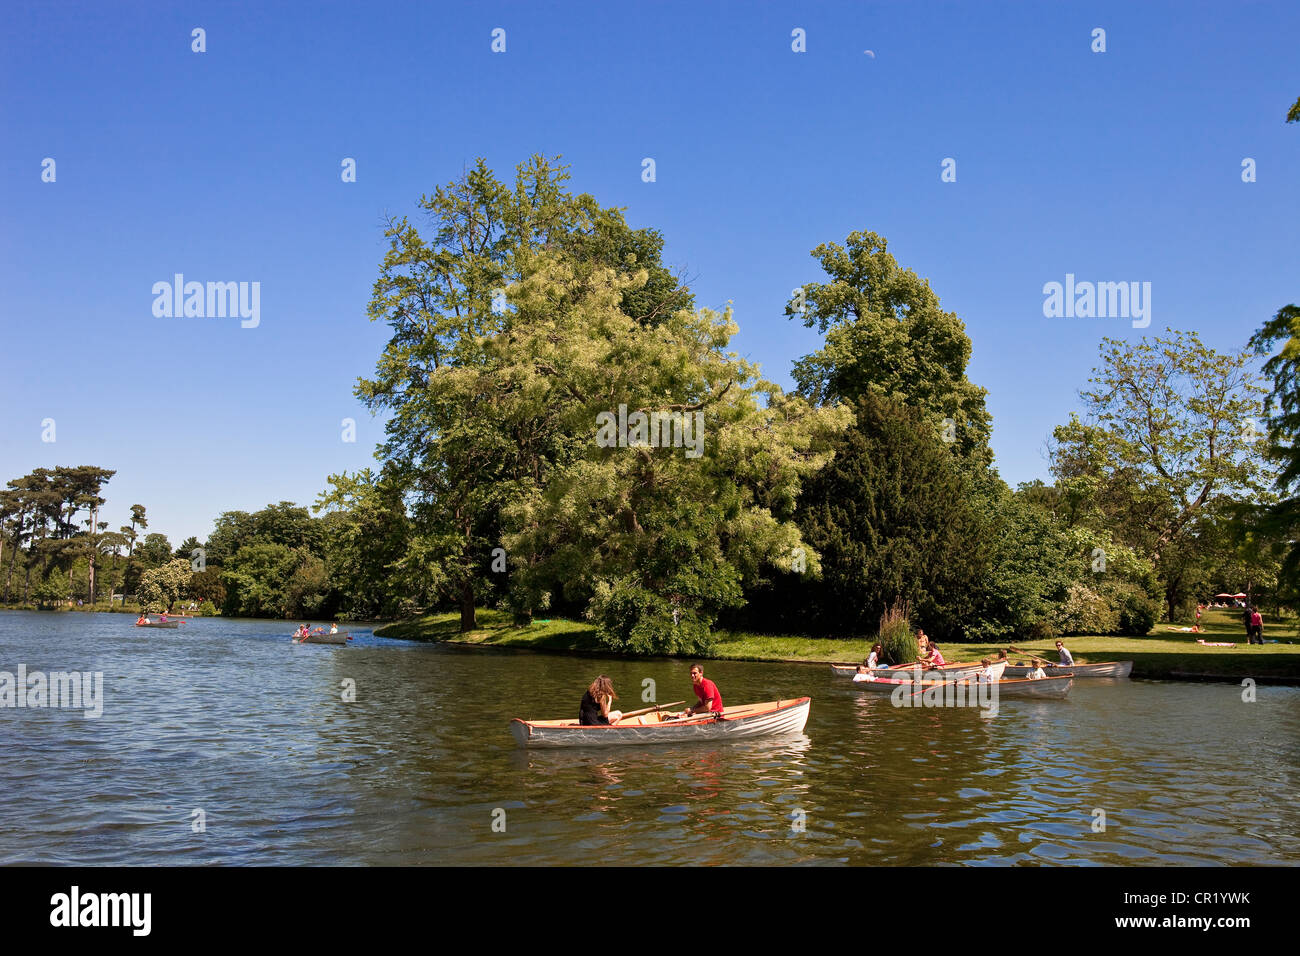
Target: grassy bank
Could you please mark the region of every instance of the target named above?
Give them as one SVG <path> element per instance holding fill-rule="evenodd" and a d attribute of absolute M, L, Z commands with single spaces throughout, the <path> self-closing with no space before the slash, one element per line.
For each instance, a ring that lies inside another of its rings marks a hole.
<path fill-rule="evenodd" d="M 1243 677 L 1300 680 L 1300 642 L 1293 623 L 1280 628 L 1266 624 L 1264 637 L 1290 643 L 1246 646 L 1239 616 L 1225 611 L 1209 611 L 1201 635 L 1180 631 L 1176 625 L 1158 624 L 1147 637 L 1077 636 L 1065 639 L 1077 663 L 1117 660 L 1134 660 L 1133 677 L 1176 679 L 1209 676 L 1233 679 Z M 508 647 L 585 654 L 606 652 L 589 623 L 561 619 L 539 620 L 527 627 L 514 627 L 507 613 L 483 609 L 478 612 L 479 629 L 465 634 L 459 632 L 459 613 L 434 614 L 379 628 L 375 633 L 382 637 L 483 646 Z M 769 661 L 838 662 L 862 660 L 870 650 L 871 639 L 823 639 L 718 631 L 713 656 L 718 659 Z M 951 661 L 975 661 L 1007 645 L 944 644 L 945 657 Z M 1017 642 L 1015 648 L 1055 661 L 1054 640 Z M 1197 638 L 1215 642 L 1237 642 L 1236 648 L 1198 646 Z"/>

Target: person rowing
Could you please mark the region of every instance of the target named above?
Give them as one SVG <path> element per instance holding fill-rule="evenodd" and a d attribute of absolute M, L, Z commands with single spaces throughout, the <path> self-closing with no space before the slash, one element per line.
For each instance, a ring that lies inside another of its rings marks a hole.
<path fill-rule="evenodd" d="M 331 624 L 329 633 L 332 635 L 337 635 L 338 631 L 337 623 L 332 622 Z"/>
<path fill-rule="evenodd" d="M 303 622 L 294 634 L 294 639 L 298 641 L 304 640 L 310 636 L 310 632 L 308 626 Z"/>
<path fill-rule="evenodd" d="M 697 713 L 702 712 L 721 714 L 724 710 L 722 700 L 716 684 L 704 677 L 702 665 L 696 664 L 690 668 L 690 675 L 695 693 L 699 702 L 697 705 L 688 708 L 682 712 L 685 716 L 693 716 Z"/>
<path fill-rule="evenodd" d="M 929 642 L 929 654 L 922 659 L 928 666 L 937 668 L 944 666 L 946 662 L 937 644 L 933 642 Z"/>
<path fill-rule="evenodd" d="M 138 618 L 136 622 L 136 626 L 142 626 L 147 625 L 151 622 L 148 616 L 142 613 Z"/>
<path fill-rule="evenodd" d="M 1059 664 L 1062 666 L 1074 666 L 1074 661 L 1072 656 L 1061 640 L 1056 640 L 1055 645 L 1059 655 Z"/>
<path fill-rule="evenodd" d="M 586 690 L 580 703 L 579 724 L 585 726 L 612 725 L 618 723 L 622 716 L 620 711 L 610 709 L 613 701 L 617 698 L 611 679 L 605 675 L 599 675 Z"/>

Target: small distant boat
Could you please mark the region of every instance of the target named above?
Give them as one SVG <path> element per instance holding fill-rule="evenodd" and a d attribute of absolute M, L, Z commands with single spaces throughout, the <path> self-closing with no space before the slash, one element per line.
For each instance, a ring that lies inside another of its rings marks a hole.
<path fill-rule="evenodd" d="M 351 638 L 350 633 L 345 633 L 331 634 L 323 633 L 321 634 L 310 634 L 304 638 L 292 638 L 292 642 L 298 644 L 308 643 L 313 644 L 345 645 Z"/>
<path fill-rule="evenodd" d="M 134 626 L 139 627 L 164 628 L 178 628 L 183 621 L 173 621 L 161 622 L 149 621 L 144 623 L 137 622 Z"/>
<path fill-rule="evenodd" d="M 511 721 L 510 729 L 520 747 L 544 748 L 557 747 L 594 747 L 729 740 L 783 734 L 801 734 L 808 720 L 811 698 L 806 696 L 796 699 L 767 702 L 726 708 L 721 715 L 703 714 L 673 720 L 659 713 L 649 713 L 629 718 L 614 725 L 583 726 L 576 720 L 551 720 L 529 721 L 516 718 Z"/>
<path fill-rule="evenodd" d="M 1121 661 L 1090 664 L 1076 664 L 1072 665 L 1044 664 L 1043 671 L 1050 676 L 1072 676 L 1076 678 L 1122 678 L 1129 677 L 1133 666 L 1133 661 Z M 1013 666 L 1007 668 L 1005 676 L 1009 678 L 1026 677 L 1032 668 L 1028 666 Z"/>

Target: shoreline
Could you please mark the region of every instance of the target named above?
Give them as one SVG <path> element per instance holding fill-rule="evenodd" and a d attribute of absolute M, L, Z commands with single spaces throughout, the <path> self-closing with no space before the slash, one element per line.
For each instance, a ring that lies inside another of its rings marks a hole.
<path fill-rule="evenodd" d="M 1300 686 L 1300 641 L 1292 639 L 1280 643 L 1229 648 L 1196 645 L 1196 637 L 1219 640 L 1230 636 L 1231 623 L 1208 623 L 1205 632 L 1195 636 L 1174 629 L 1176 625 L 1160 625 L 1146 637 L 1074 636 L 1063 639 L 1079 664 L 1112 660 L 1134 660 L 1132 679 L 1240 684 L 1247 677 L 1260 684 Z M 515 627 L 503 613 L 489 610 L 478 612 L 478 628 L 463 636 L 459 630 L 459 613 L 435 614 L 374 628 L 376 636 L 419 643 L 436 643 L 466 648 L 519 650 L 607 659 L 632 659 L 600 646 L 593 625 L 565 619 L 535 621 L 531 627 Z M 709 655 L 693 655 L 689 659 L 818 665 L 850 662 L 864 658 L 873 642 L 869 639 L 814 638 L 788 635 L 757 635 L 720 632 Z M 950 663 L 965 663 L 996 654 L 998 645 L 950 642 L 943 645 Z M 1053 640 L 1010 642 L 1024 653 L 1010 655 L 1013 660 L 1035 655 L 1051 661 L 1056 657 Z M 687 658 L 669 655 L 651 655 L 644 659 L 674 660 Z"/>

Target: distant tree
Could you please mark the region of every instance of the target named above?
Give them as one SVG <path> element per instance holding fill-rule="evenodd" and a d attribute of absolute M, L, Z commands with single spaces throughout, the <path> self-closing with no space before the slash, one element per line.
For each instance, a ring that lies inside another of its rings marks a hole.
<path fill-rule="evenodd" d="M 943 310 L 928 281 L 898 266 L 881 235 L 861 231 L 850 234 L 845 246 L 826 242 L 812 251 L 829 281 L 805 283 L 787 305 L 784 313 L 826 334 L 824 348 L 797 361 L 793 373 L 802 394 L 816 401 L 854 401 L 868 390 L 919 410 L 935 436 L 947 435 L 958 455 L 979 469 L 992 461 L 988 445 L 992 420 L 984 405 L 986 392 L 965 378 L 972 344 L 958 315 Z"/>
<path fill-rule="evenodd" d="M 148 611 L 166 610 L 171 611 L 176 601 L 184 597 L 192 574 L 189 561 L 182 559 L 173 559 L 162 565 L 145 570 L 142 574 L 137 592 L 137 597 L 142 608 Z"/>
<path fill-rule="evenodd" d="M 70 595 L 70 586 L 66 575 L 59 569 L 55 567 L 51 567 L 45 577 L 39 581 L 33 593 L 36 603 L 41 606 L 56 606 L 66 603 Z"/>
<path fill-rule="evenodd" d="M 135 556 L 143 570 L 161 567 L 173 560 L 173 548 L 165 535 L 160 533 L 151 533 L 146 535 L 143 542 L 135 551 Z"/>
<path fill-rule="evenodd" d="M 221 568 L 222 583 L 227 590 L 223 613 L 234 615 L 257 617 L 285 617 L 293 612 L 289 594 L 291 581 L 302 562 L 301 554 L 284 545 L 267 542 L 258 542 L 242 546 Z"/>
<path fill-rule="evenodd" d="M 194 536 L 190 536 L 178 547 L 174 553 L 174 558 L 182 558 L 188 561 L 192 561 L 194 552 L 202 548 L 202 543 Z"/>
<path fill-rule="evenodd" d="M 1244 352 L 1225 355 L 1205 346 L 1194 332 L 1173 332 L 1170 337 L 1129 341 L 1102 339 L 1102 365 L 1093 371 L 1092 388 L 1081 393 L 1092 421 L 1075 416 L 1054 431 L 1053 472 L 1081 501 L 1079 506 L 1093 524 L 1109 528 L 1119 541 L 1150 557 L 1165 585 L 1168 620 L 1174 620 L 1185 593 L 1172 569 L 1183 541 L 1238 501 L 1259 500 L 1268 495 L 1269 474 L 1258 442 L 1262 390 Z"/>
<path fill-rule="evenodd" d="M 216 607 L 220 607 L 225 603 L 226 595 L 226 588 L 222 582 L 220 569 L 210 568 L 204 571 L 192 573 L 188 587 L 188 593 L 191 598 L 201 601 L 210 601 Z"/>

